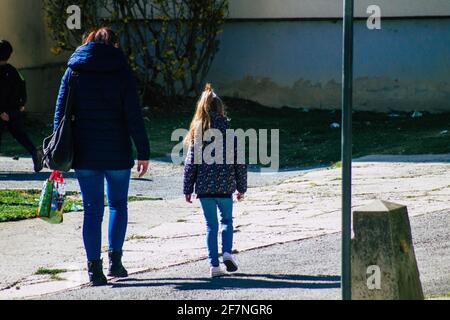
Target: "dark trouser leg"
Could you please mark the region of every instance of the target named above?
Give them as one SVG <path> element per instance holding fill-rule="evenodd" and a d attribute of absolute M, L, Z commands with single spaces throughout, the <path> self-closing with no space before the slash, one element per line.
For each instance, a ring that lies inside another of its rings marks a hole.
<path fill-rule="evenodd" d="M 5 127 L 4 120 L 3 122 L 0 118 L 0 153 L 1 151 L 2 135 Z"/>
<path fill-rule="evenodd" d="M 35 160 L 37 153 L 36 147 L 30 139 L 25 130 L 25 126 L 24 126 L 22 117 L 21 116 L 17 118 L 6 123 L 7 128 L 16 141 L 18 141 L 28 152 Z"/>

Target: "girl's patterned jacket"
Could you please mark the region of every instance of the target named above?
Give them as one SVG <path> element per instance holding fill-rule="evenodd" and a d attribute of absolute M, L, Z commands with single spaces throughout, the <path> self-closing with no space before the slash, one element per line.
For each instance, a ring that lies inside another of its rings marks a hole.
<path fill-rule="evenodd" d="M 226 164 L 226 155 L 228 150 L 226 150 L 226 130 L 230 128 L 228 119 L 214 113 L 211 116 L 212 122 L 211 129 L 217 129 L 221 131 L 223 138 L 223 164 L 206 164 L 203 158 L 201 164 L 194 164 L 195 154 L 194 144 L 191 145 L 185 162 L 184 175 L 184 185 L 183 190 L 185 195 L 194 194 L 194 185 L 196 195 L 232 195 L 236 190 L 241 193 L 246 193 L 247 189 L 247 166 L 244 164 L 237 164 L 237 144 L 235 138 L 234 145 L 234 164 Z M 206 146 L 204 143 L 202 153 Z"/>

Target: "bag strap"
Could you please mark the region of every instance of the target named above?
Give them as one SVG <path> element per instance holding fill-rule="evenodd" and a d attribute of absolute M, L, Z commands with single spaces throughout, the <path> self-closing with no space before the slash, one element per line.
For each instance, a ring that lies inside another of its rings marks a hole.
<path fill-rule="evenodd" d="M 79 75 L 80 74 L 76 71 L 73 71 L 73 69 L 70 75 L 69 74 L 68 85 L 68 91 L 65 108 L 65 112 L 64 114 L 66 117 L 66 119 L 70 118 L 66 115 L 72 116 L 73 102 L 73 87 L 74 77 L 78 77 Z"/>

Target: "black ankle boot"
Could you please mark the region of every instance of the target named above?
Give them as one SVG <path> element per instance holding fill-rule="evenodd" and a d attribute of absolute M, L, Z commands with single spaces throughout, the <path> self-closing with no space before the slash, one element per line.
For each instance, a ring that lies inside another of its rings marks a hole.
<path fill-rule="evenodd" d="M 123 252 L 121 251 L 110 251 L 109 254 L 109 269 L 108 276 L 120 278 L 124 278 L 128 277 L 128 274 L 127 270 L 123 267 L 122 262 L 122 256 Z"/>
<path fill-rule="evenodd" d="M 89 261 L 88 264 L 88 271 L 90 282 L 92 286 L 103 286 L 107 284 L 107 279 L 104 274 L 103 271 L 103 265 L 102 260 L 98 260 L 96 261 Z"/>

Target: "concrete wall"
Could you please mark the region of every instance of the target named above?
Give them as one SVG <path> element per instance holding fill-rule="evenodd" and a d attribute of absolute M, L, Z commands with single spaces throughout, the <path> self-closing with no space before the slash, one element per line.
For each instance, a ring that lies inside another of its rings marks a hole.
<path fill-rule="evenodd" d="M 44 20 L 41 0 L 0 0 L 0 38 L 5 39 L 11 42 L 14 48 L 14 53 L 10 61 L 10 63 L 16 66 L 23 74 L 27 82 L 28 93 L 29 99 L 27 107 L 30 112 L 48 112 L 54 109 L 57 88 L 58 88 L 61 76 L 61 69 L 66 57 L 62 56 L 57 57 L 52 54 L 49 49 L 51 45 L 45 25 Z"/>
<path fill-rule="evenodd" d="M 230 0 L 230 17 L 236 19 L 287 18 L 335 18 L 342 17 L 342 0 Z M 445 0 L 355 0 L 355 16 L 360 17 L 367 17 L 366 13 L 368 5 L 379 5 L 382 10 L 383 17 L 437 16 L 450 15 L 450 1 Z"/>
<path fill-rule="evenodd" d="M 230 19 L 222 36 L 221 48 L 208 79 L 217 85 L 222 94 L 254 99 L 264 104 L 276 107 L 284 106 L 316 108 L 340 108 L 341 22 L 337 19 L 342 13 L 342 0 L 230 0 Z M 450 20 L 445 18 L 437 19 L 414 19 L 407 20 L 383 20 L 382 31 L 369 31 L 362 20 L 356 22 L 355 39 L 355 72 L 356 108 L 384 111 L 390 109 L 401 110 L 419 109 L 437 111 L 450 111 L 449 63 Z M 24 72 L 28 85 L 29 97 L 28 110 L 35 112 L 49 112 L 53 110 L 57 89 L 67 56 L 57 57 L 50 53 L 51 42 L 45 27 L 41 0 L 0 0 L 0 37 L 10 40 L 16 49 L 11 62 Z M 357 0 L 356 5 L 356 16 L 366 17 L 366 7 L 371 4 L 380 4 L 384 17 L 450 16 L 450 0 Z M 307 20 L 310 18 L 322 18 L 322 20 Z"/>
<path fill-rule="evenodd" d="M 215 83 L 221 94 L 255 100 L 263 104 L 275 107 L 287 106 L 303 108 L 340 108 L 341 51 L 342 47 L 342 21 L 330 19 L 328 20 L 294 20 L 232 21 L 227 23 L 222 39 L 221 49 L 209 74 L 208 80 Z M 382 21 L 382 30 L 371 30 L 367 29 L 365 20 L 357 20 L 355 27 L 355 104 L 357 109 L 382 111 L 395 110 L 413 110 L 450 111 L 450 18 L 426 19 L 388 19 Z"/>

